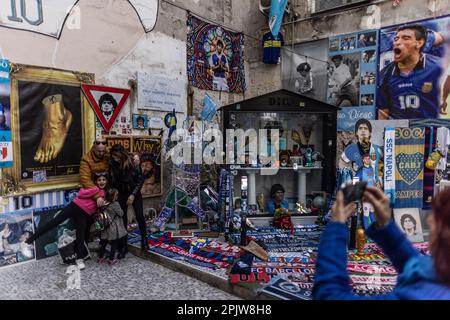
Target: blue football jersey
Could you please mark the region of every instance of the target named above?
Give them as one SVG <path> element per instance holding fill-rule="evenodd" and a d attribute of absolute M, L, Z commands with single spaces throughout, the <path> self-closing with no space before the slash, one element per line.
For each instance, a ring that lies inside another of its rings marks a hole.
<path fill-rule="evenodd" d="M 281 48 L 284 44 L 284 40 L 282 35 L 280 32 L 275 38 L 270 31 L 263 36 L 263 47 L 264 45 L 263 62 L 266 64 L 278 64 L 280 61 Z"/>
<path fill-rule="evenodd" d="M 438 118 L 440 105 L 440 82 L 443 72 L 443 68 L 440 62 L 439 58 L 429 55 L 423 54 L 415 69 L 408 75 L 402 74 L 394 61 L 382 70 L 379 80 L 379 97 L 378 104 L 380 109 L 389 109 L 389 115 L 391 119 L 407 119 Z"/>

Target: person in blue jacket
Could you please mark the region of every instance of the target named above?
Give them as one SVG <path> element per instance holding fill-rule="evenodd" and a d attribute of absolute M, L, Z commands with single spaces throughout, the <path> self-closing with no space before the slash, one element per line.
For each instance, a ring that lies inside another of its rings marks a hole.
<path fill-rule="evenodd" d="M 374 240 L 391 260 L 398 273 L 397 285 L 392 293 L 370 297 L 357 296 L 352 293 L 349 276 L 347 270 L 347 252 L 348 230 L 346 223 L 347 219 L 355 212 L 356 203 L 345 205 L 342 190 L 338 193 L 336 201 L 332 209 L 332 218 L 321 238 L 316 265 L 316 274 L 313 292 L 314 299 L 345 300 L 370 299 L 411 300 L 415 299 L 436 300 L 450 300 L 450 292 L 450 189 L 444 190 L 433 200 L 433 213 L 426 218 L 430 228 L 430 248 L 433 256 L 421 255 L 396 225 L 392 217 L 389 200 L 381 190 L 373 187 L 368 187 L 362 199 L 372 204 L 375 210 L 376 222 L 371 225 L 366 234 Z"/>

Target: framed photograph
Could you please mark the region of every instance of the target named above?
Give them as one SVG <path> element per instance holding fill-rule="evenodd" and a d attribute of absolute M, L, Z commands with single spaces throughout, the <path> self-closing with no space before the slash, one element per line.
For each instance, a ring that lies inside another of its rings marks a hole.
<path fill-rule="evenodd" d="M 405 233 L 406 237 L 412 242 L 424 242 L 424 238 L 423 233 L 419 209 L 413 208 L 406 209 L 394 209 L 394 218 L 401 231 Z"/>
<path fill-rule="evenodd" d="M 28 245 L 23 242 L 26 238 L 34 233 L 32 219 L 32 210 L 24 210 L 22 211 L 16 211 L 12 213 L 5 213 L 0 215 L 0 268 L 11 265 L 35 259 L 35 249 L 33 245 Z"/>
<path fill-rule="evenodd" d="M 93 74 L 36 67 L 24 65 L 12 64 L 11 71 L 11 123 L 12 127 L 14 163 L 12 168 L 5 171 L 4 179 L 9 181 L 2 181 L 11 187 L 3 191 L 4 195 L 37 193 L 49 190 L 66 189 L 76 187 L 79 183 L 79 171 L 80 161 L 84 153 L 89 150 L 95 138 L 95 116 L 81 89 L 81 83 L 93 83 L 95 78 Z M 44 184 L 38 179 L 33 179 L 37 172 L 44 172 L 47 180 Z"/>
<path fill-rule="evenodd" d="M 163 176 L 163 167 L 161 159 L 162 144 L 161 137 L 135 136 L 132 143 L 132 151 L 134 154 L 138 154 L 141 160 L 141 167 L 142 171 L 149 172 L 149 177 L 144 182 L 141 192 L 144 198 L 157 197 L 162 195 L 163 185 L 162 174 Z"/>
<path fill-rule="evenodd" d="M 148 116 L 145 114 L 133 114 L 133 129 L 144 130 L 148 129 L 149 125 L 148 122 L 149 124 Z"/>

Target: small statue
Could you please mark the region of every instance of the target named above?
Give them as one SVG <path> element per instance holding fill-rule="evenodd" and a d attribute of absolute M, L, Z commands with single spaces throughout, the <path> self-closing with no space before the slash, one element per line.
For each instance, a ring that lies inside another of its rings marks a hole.
<path fill-rule="evenodd" d="M 356 235 L 356 239 L 357 255 L 359 256 L 363 256 L 365 252 L 364 251 L 365 246 L 366 242 L 366 238 L 364 230 L 361 226 L 357 228 Z"/>
<path fill-rule="evenodd" d="M 311 148 L 307 148 L 305 153 L 306 167 L 313 167 L 313 161 L 312 156 L 313 152 Z"/>
<path fill-rule="evenodd" d="M 291 154 L 292 157 L 300 157 L 301 155 L 300 150 L 298 145 L 294 145 Z"/>
<path fill-rule="evenodd" d="M 259 193 L 256 198 L 259 210 L 259 212 L 264 212 L 265 210 L 265 197 L 263 193 Z"/>

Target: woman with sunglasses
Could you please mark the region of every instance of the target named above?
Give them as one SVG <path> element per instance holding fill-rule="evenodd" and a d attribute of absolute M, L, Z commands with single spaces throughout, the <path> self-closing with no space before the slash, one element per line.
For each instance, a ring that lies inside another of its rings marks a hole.
<path fill-rule="evenodd" d="M 104 172 L 94 174 L 93 179 L 95 183 L 94 187 L 85 188 L 81 188 L 74 200 L 66 207 L 52 220 L 46 224 L 36 229 L 35 233 L 25 240 L 26 244 L 31 244 L 37 239 L 68 219 L 71 219 L 76 230 L 76 237 L 75 246 L 77 257 L 76 263 L 80 270 L 84 269 L 85 265 L 83 259 L 85 251 L 85 239 L 87 228 L 88 219 L 95 213 L 96 213 L 98 208 L 96 198 L 104 197 L 108 182 L 108 172 Z"/>
<path fill-rule="evenodd" d="M 143 200 L 141 192 L 141 189 L 144 182 L 143 175 L 137 170 L 133 164 L 132 158 L 122 145 L 113 145 L 110 150 L 109 172 L 110 176 L 110 187 L 119 190 L 119 196 L 118 201 L 124 213 L 123 217 L 125 227 L 128 224 L 127 209 L 129 205 L 133 206 L 141 235 L 141 246 L 143 250 L 148 249 L 148 245 L 146 239 L 147 233 L 145 220 L 143 212 Z M 126 236 L 121 240 L 119 259 L 123 259 L 127 252 L 128 237 Z"/>

